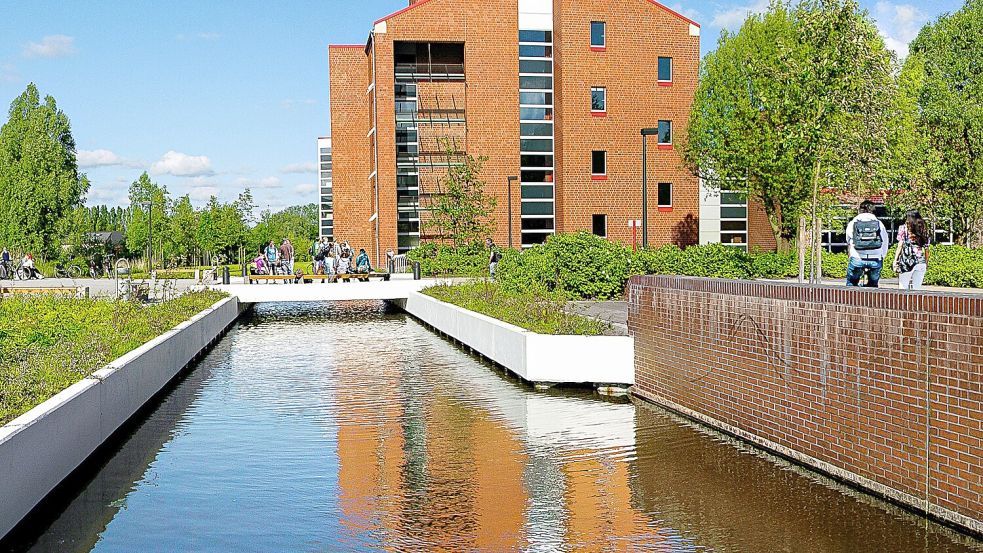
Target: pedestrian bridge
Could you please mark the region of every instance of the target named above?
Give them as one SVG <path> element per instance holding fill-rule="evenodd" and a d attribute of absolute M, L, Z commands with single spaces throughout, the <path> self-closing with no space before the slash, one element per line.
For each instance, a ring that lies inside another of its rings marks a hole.
<path fill-rule="evenodd" d="M 210 287 L 237 297 L 243 303 L 288 302 L 302 302 L 368 300 L 394 300 L 407 299 L 410 293 L 438 283 L 433 279 L 414 280 L 407 278 L 398 278 L 395 274 L 393 279 L 388 281 L 373 280 L 368 282 L 359 281 L 326 283 L 318 282 L 303 284 L 288 283 L 215 285 Z"/>

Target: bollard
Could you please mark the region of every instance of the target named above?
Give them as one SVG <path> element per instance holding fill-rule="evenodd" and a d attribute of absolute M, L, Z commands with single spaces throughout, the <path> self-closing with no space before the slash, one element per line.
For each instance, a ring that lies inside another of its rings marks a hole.
<path fill-rule="evenodd" d="M 248 275 L 248 264 L 244 263 L 241 266 L 242 271 L 242 275 L 241 275 L 245 280 Z"/>
<path fill-rule="evenodd" d="M 230 273 L 228 265 L 223 267 L 223 272 L 222 281 L 223 285 L 229 285 L 230 283 Z"/>
<path fill-rule="evenodd" d="M 420 280 L 421 278 L 421 270 L 420 263 L 418 262 L 413 262 L 413 279 L 416 280 Z"/>

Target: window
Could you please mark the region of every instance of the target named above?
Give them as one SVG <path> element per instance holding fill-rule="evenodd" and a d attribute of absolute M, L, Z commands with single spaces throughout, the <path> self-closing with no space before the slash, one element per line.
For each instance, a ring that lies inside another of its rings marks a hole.
<path fill-rule="evenodd" d="M 658 208 L 672 208 L 672 183 L 658 183 Z"/>
<path fill-rule="evenodd" d="M 552 73 L 552 61 L 528 60 L 519 60 L 519 69 L 520 73 L 540 73 L 547 74 Z"/>
<path fill-rule="evenodd" d="M 667 120 L 660 120 L 658 123 L 658 145 L 672 145 L 672 122 Z"/>
<path fill-rule="evenodd" d="M 552 32 L 548 31 L 541 31 L 519 30 L 519 42 L 534 42 L 547 43 L 552 42 Z"/>
<path fill-rule="evenodd" d="M 591 88 L 591 112 L 601 113 L 606 112 L 606 88 L 598 87 Z M 660 127 L 661 129 L 661 122 Z"/>
<path fill-rule="evenodd" d="M 592 154 L 592 171 L 591 169 L 592 176 L 606 176 L 606 151 L 593 151 Z"/>
<path fill-rule="evenodd" d="M 606 214 L 594 214 L 592 217 L 592 230 L 593 234 L 602 237 L 607 237 L 607 229 Z"/>
<path fill-rule="evenodd" d="M 600 48 L 602 49 L 606 47 L 606 23 L 595 21 L 590 23 L 590 33 L 591 31 L 590 44 L 591 48 Z"/>
<path fill-rule="evenodd" d="M 672 57 L 658 57 L 658 81 L 661 83 L 668 83 L 672 81 Z"/>

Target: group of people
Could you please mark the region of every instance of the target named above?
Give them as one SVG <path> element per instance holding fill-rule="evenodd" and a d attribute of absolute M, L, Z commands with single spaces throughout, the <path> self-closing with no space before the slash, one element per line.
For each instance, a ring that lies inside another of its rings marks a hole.
<path fill-rule="evenodd" d="M 16 271 L 15 267 L 12 264 L 12 255 L 5 246 L 0 253 L 0 280 L 13 279 Z M 40 279 L 45 277 L 36 266 L 34 258 L 30 253 L 25 253 L 18 267 L 23 269 L 27 279 Z"/>
<path fill-rule="evenodd" d="M 370 260 L 364 249 L 360 249 L 356 256 L 353 249 L 347 241 L 339 243 L 331 242 L 324 236 L 318 241 L 313 242 L 309 251 L 313 261 L 313 270 L 315 274 L 329 275 L 344 274 L 369 274 L 372 270 Z"/>
<path fill-rule="evenodd" d="M 849 260 L 847 272 L 847 286 L 861 286 L 861 281 L 866 275 L 865 287 L 878 287 L 885 259 L 888 253 L 890 243 L 887 229 L 874 214 L 875 207 L 872 201 L 865 201 L 860 204 L 858 215 L 847 224 L 846 235 L 849 252 Z M 904 224 L 898 229 L 897 240 L 898 244 L 892 264 L 894 271 L 899 275 L 899 289 L 921 289 L 926 272 L 929 257 L 930 235 L 927 224 L 918 211 L 910 210 L 906 215 Z"/>
<path fill-rule="evenodd" d="M 364 249 L 360 249 L 357 256 L 348 242 L 337 243 L 329 241 L 324 237 L 313 242 L 309 250 L 311 256 L 313 273 L 323 275 L 367 274 L 372 271 L 371 263 Z M 267 245 L 260 247 L 257 257 L 252 260 L 252 273 L 256 275 L 297 275 L 302 271 L 295 271 L 295 249 L 289 239 L 284 239 L 279 248 L 272 239 Z"/>

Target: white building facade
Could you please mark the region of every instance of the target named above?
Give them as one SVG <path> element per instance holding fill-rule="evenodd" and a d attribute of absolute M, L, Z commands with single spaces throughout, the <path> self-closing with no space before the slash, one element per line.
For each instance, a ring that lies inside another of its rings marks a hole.
<path fill-rule="evenodd" d="M 331 137 L 318 137 L 318 143 L 319 207 L 319 237 L 326 237 L 330 240 L 334 240 L 333 213 L 332 170 Z"/>

